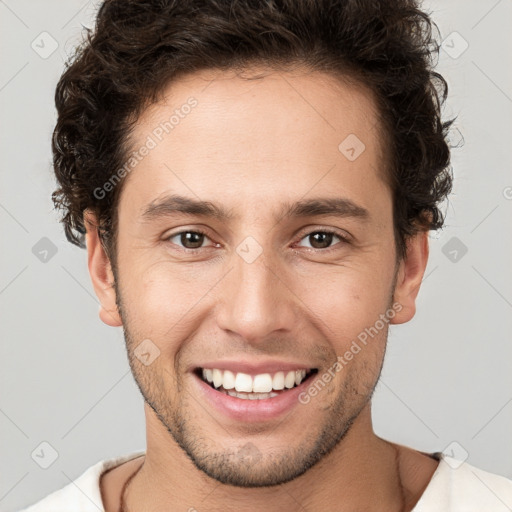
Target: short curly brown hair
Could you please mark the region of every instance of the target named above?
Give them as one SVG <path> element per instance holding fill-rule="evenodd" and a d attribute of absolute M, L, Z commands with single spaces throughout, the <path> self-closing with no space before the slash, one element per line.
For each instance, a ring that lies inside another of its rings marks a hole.
<path fill-rule="evenodd" d="M 52 143 L 54 169 L 59 186 L 52 196 L 55 206 L 65 211 L 62 219 L 68 241 L 85 248 L 84 210 L 89 209 L 95 213 L 101 238 L 111 259 L 115 263 L 117 205 L 123 181 L 102 199 L 95 196 L 94 191 L 105 184 L 126 160 L 128 136 L 135 120 L 159 95 L 167 85 L 186 73 L 207 69 L 243 69 L 257 63 L 273 69 L 296 65 L 355 79 L 372 90 L 377 100 L 388 148 L 386 172 L 393 196 L 393 210 L 397 257 L 405 256 L 407 238 L 421 230 L 438 229 L 445 223 L 439 205 L 451 191 L 450 149 L 447 143 L 448 130 L 453 120 L 441 122 L 441 109 L 449 88 L 443 77 L 433 70 L 439 47 L 433 34 L 435 25 L 415 0 L 106 0 L 99 9 L 94 31 L 87 29 L 86 36 L 67 66 L 57 85 L 55 97 L 58 116 Z"/>

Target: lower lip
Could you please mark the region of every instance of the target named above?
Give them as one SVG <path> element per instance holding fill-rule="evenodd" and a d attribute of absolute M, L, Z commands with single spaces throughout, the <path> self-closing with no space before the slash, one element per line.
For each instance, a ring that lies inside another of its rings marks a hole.
<path fill-rule="evenodd" d="M 198 376 L 194 374 L 193 376 L 198 385 L 200 391 L 211 406 L 226 416 L 237 421 L 247 422 L 245 423 L 266 421 L 278 418 L 296 406 L 302 405 L 299 401 L 299 395 L 303 391 L 310 385 L 310 376 L 299 385 L 291 389 L 280 393 L 275 397 L 263 399 L 241 399 L 216 390 L 206 383 Z"/>

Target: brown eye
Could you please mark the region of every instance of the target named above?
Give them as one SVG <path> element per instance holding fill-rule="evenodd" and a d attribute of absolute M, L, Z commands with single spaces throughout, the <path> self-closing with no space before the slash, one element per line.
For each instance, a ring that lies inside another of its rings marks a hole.
<path fill-rule="evenodd" d="M 168 240 L 187 249 L 194 249 L 201 248 L 204 242 L 207 237 L 204 233 L 192 231 L 183 231 L 183 232 L 175 234 L 169 237 Z"/>
<path fill-rule="evenodd" d="M 181 239 L 180 240 L 184 247 L 189 248 L 198 248 L 202 246 L 204 239 L 204 235 L 200 233 L 192 232 L 185 232 L 180 235 Z"/>
<path fill-rule="evenodd" d="M 342 237 L 333 232 L 325 231 L 316 231 L 308 234 L 301 240 L 306 240 L 309 245 L 304 246 L 315 249 L 328 249 L 333 245 L 333 241 L 345 241 Z"/>
<path fill-rule="evenodd" d="M 330 246 L 332 242 L 333 238 L 333 234 L 331 233 L 320 232 L 309 235 L 309 239 L 312 247 L 321 249 L 322 248 L 326 248 Z"/>

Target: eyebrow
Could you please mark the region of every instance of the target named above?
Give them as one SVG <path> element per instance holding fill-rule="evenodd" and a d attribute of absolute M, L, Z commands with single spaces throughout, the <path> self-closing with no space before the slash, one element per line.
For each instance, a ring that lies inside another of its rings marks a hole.
<path fill-rule="evenodd" d="M 344 198 L 317 198 L 319 199 L 302 200 L 292 204 L 287 204 L 283 207 L 280 218 L 298 217 L 321 216 L 353 217 L 364 220 L 368 220 L 370 216 L 369 210 L 355 203 L 351 200 Z"/>
<path fill-rule="evenodd" d="M 235 216 L 229 211 L 222 206 L 206 201 L 202 201 L 178 195 L 168 195 L 153 201 L 146 206 L 142 213 L 142 217 L 143 221 L 151 221 L 160 218 L 180 214 L 198 215 L 213 218 L 222 221 L 232 220 Z"/>
<path fill-rule="evenodd" d="M 207 201 L 203 201 L 177 195 L 168 195 L 150 202 L 143 210 L 141 218 L 145 222 L 180 214 L 204 216 L 224 222 L 239 218 L 223 206 Z M 315 198 L 307 200 L 303 200 L 293 203 L 284 203 L 279 214 L 275 218 L 280 221 L 284 218 L 322 216 L 350 217 L 368 220 L 370 215 L 367 209 L 346 198 Z"/>

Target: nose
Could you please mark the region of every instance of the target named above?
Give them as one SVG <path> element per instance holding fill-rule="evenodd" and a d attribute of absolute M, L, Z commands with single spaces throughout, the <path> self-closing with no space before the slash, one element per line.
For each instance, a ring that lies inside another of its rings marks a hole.
<path fill-rule="evenodd" d="M 292 330 L 293 326 L 297 325 L 296 318 L 296 299 L 287 282 L 286 273 L 261 255 L 256 261 L 249 263 L 238 257 L 234 257 L 234 267 L 226 277 L 228 281 L 223 288 L 223 296 L 217 311 L 217 322 L 219 327 L 227 332 L 234 333 L 241 337 L 245 342 L 253 344 L 261 344 L 273 334 L 281 335 Z"/>

